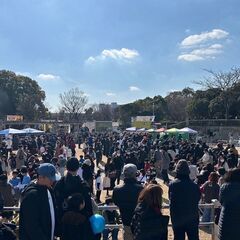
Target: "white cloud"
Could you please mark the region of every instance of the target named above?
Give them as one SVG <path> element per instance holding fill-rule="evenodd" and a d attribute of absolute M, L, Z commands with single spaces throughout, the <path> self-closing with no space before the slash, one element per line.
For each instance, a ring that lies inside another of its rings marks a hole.
<path fill-rule="evenodd" d="M 51 74 L 44 74 L 42 73 L 40 74 L 36 77 L 40 80 L 56 80 L 60 78 L 61 77 Z"/>
<path fill-rule="evenodd" d="M 178 60 L 182 60 L 191 62 L 194 61 L 204 60 L 204 58 L 196 55 L 190 54 L 183 54 L 178 56 Z"/>
<path fill-rule="evenodd" d="M 130 86 L 129 89 L 131 91 L 140 91 L 140 88 L 136 86 Z"/>
<path fill-rule="evenodd" d="M 211 58 L 214 59 L 216 55 L 217 55 L 223 52 L 222 51 L 223 46 L 220 44 L 213 44 L 208 47 L 204 48 L 195 49 L 189 53 L 184 53 L 178 56 L 178 60 L 191 61 L 189 62 L 203 60 Z"/>
<path fill-rule="evenodd" d="M 117 49 L 112 49 L 108 50 L 106 49 L 102 51 L 100 55 L 96 56 L 95 57 L 91 56 L 86 60 L 86 63 L 91 64 L 97 61 L 102 61 L 107 59 L 120 60 L 127 62 L 129 62 L 138 57 L 139 55 L 138 51 L 133 49 L 131 49 L 123 48 L 119 50 Z"/>
<path fill-rule="evenodd" d="M 111 92 L 109 92 L 105 94 L 108 95 L 106 96 L 112 97 L 116 96 L 116 94 Z"/>
<path fill-rule="evenodd" d="M 84 93 L 83 96 L 88 97 L 92 96 L 91 95 L 87 93 Z"/>
<path fill-rule="evenodd" d="M 184 47 L 191 47 L 200 44 L 204 43 L 210 40 L 217 40 L 225 38 L 230 34 L 228 32 L 221 29 L 213 29 L 212 31 L 208 32 L 204 32 L 200 34 L 191 35 L 186 38 L 181 42 L 181 46 Z"/>

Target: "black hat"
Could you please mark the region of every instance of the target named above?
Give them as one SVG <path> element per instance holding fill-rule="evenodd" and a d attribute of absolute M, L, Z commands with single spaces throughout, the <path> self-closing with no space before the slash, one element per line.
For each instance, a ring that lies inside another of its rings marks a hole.
<path fill-rule="evenodd" d="M 176 164 L 175 172 L 180 175 L 187 175 L 187 177 L 190 173 L 189 167 L 187 161 L 183 159 L 182 159 L 178 161 L 177 166 Z"/>
<path fill-rule="evenodd" d="M 79 169 L 80 165 L 78 159 L 74 157 L 70 158 L 67 162 L 66 166 L 68 171 L 77 171 Z"/>

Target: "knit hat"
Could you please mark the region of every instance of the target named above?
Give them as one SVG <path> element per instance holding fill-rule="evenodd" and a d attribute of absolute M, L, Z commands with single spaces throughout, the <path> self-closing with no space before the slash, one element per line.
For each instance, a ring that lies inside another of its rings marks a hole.
<path fill-rule="evenodd" d="M 123 172 L 124 178 L 136 178 L 137 170 L 137 169 L 136 165 L 132 164 L 126 164 L 123 169 Z"/>
<path fill-rule="evenodd" d="M 178 161 L 177 166 L 176 164 L 175 172 L 180 175 L 189 175 L 190 173 L 189 167 L 187 161 L 183 159 L 182 159 Z"/>
<path fill-rule="evenodd" d="M 80 166 L 78 159 L 74 157 L 70 158 L 67 162 L 66 167 L 68 171 L 73 171 L 73 172 L 78 170 Z"/>
<path fill-rule="evenodd" d="M 89 159 L 85 159 L 83 163 L 84 164 L 88 166 L 91 166 L 92 164 L 91 160 Z"/>

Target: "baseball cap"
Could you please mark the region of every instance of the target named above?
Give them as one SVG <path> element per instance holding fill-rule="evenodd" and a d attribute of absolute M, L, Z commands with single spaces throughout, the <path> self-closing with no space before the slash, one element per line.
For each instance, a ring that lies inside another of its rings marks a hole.
<path fill-rule="evenodd" d="M 136 178 L 137 170 L 137 169 L 136 165 L 132 164 L 126 164 L 123 169 L 123 172 L 124 178 Z"/>
<path fill-rule="evenodd" d="M 43 163 L 42 165 L 41 163 L 37 170 L 38 175 L 46 177 L 53 181 L 56 181 L 56 176 L 57 172 L 55 167 L 53 167 L 55 166 L 49 163 Z"/>

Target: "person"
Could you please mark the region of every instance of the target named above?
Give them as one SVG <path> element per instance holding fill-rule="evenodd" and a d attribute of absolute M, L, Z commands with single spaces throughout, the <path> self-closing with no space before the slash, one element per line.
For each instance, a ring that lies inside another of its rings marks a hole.
<path fill-rule="evenodd" d="M 87 182 L 89 186 L 92 193 L 93 193 L 93 178 L 94 174 L 93 173 L 92 164 L 91 160 L 87 158 L 84 162 L 82 166 L 82 176 L 85 182 Z"/>
<path fill-rule="evenodd" d="M 214 199 L 218 200 L 219 198 L 219 192 L 220 188 L 218 184 L 218 174 L 214 172 L 212 172 L 209 176 L 208 181 L 203 184 L 200 189 L 203 195 L 203 203 L 207 203 L 208 204 L 212 203 L 213 198 Z M 204 208 L 203 212 L 202 221 L 203 222 L 210 222 L 211 218 L 211 208 Z"/>
<path fill-rule="evenodd" d="M 96 199 L 97 203 L 101 203 L 100 196 L 101 198 L 101 192 L 103 188 L 102 184 L 103 186 L 103 183 L 101 174 L 101 170 L 98 170 L 96 175 L 95 178 L 95 183 L 96 195 Z"/>
<path fill-rule="evenodd" d="M 17 237 L 13 230 L 8 226 L 9 225 L 5 223 L 3 218 L 0 215 L 0 240 L 16 240 L 17 238 Z"/>
<path fill-rule="evenodd" d="M 94 235 L 92 231 L 88 216 L 88 213 L 84 210 L 85 206 L 85 201 L 83 196 L 79 193 L 76 193 L 68 197 L 67 204 L 67 210 L 64 214 L 62 218 L 62 235 L 61 240 L 92 240 L 94 239 Z"/>
<path fill-rule="evenodd" d="M 19 148 L 16 155 L 16 167 L 19 171 L 20 169 L 24 164 L 25 166 L 25 162 L 27 155 L 24 150 L 22 145 L 19 145 Z"/>
<path fill-rule="evenodd" d="M 171 217 L 174 236 L 174 240 L 185 240 L 185 232 L 188 236 L 188 240 L 199 240 L 198 226 L 199 222 L 198 206 L 201 196 L 200 190 L 197 184 L 191 181 L 189 177 L 190 172 L 189 167 L 187 161 L 182 159 L 177 164 L 175 169 L 176 177 L 169 185 L 169 190 L 170 212 Z"/>
<path fill-rule="evenodd" d="M 67 209 L 67 201 L 68 197 L 75 193 L 79 193 L 82 194 L 85 200 L 85 205 L 84 210 L 88 214 L 89 218 L 93 214 L 92 207 L 92 203 L 91 198 L 90 189 L 87 183 L 85 182 L 77 175 L 79 167 L 79 162 L 77 158 L 73 157 L 67 161 L 66 169 L 67 167 L 67 172 L 66 176 L 62 177 L 56 184 L 54 188 L 56 198 L 57 220 L 62 219 L 64 213 Z M 56 234 L 61 237 L 61 223 L 59 220 L 57 223 Z"/>
<path fill-rule="evenodd" d="M 227 174 L 225 179 L 225 183 L 221 186 L 219 199 L 222 206 L 219 222 L 219 240 L 229 240 L 238 239 L 240 235 L 240 206 L 239 202 L 240 196 L 240 169 L 231 169 Z"/>
<path fill-rule="evenodd" d="M 195 181 L 196 180 L 198 175 L 199 175 L 199 172 L 197 168 L 197 165 L 194 164 L 194 160 L 192 158 L 191 161 L 188 162 L 189 164 L 190 175 L 189 176 L 192 181 Z"/>
<path fill-rule="evenodd" d="M 168 169 L 169 171 L 170 159 L 169 154 L 167 152 L 165 147 L 161 147 L 161 152 L 160 150 L 162 158 L 161 173 L 164 183 L 164 184 L 168 185 L 169 184 Z"/>
<path fill-rule="evenodd" d="M 24 189 L 21 198 L 20 212 L 19 219 L 19 240 L 54 240 L 55 220 L 55 202 L 54 195 L 52 190 L 52 186 L 56 179 L 56 170 L 53 164 L 45 163 L 40 165 L 37 171 L 38 176 L 36 182 L 32 183 Z"/>
<path fill-rule="evenodd" d="M 126 164 L 123 168 L 124 183 L 125 184 L 116 186 L 113 190 L 113 201 L 119 208 L 121 214 L 123 225 L 123 239 L 126 240 L 133 240 L 133 237 L 130 226 L 132 217 L 133 217 L 134 211 L 135 207 L 136 209 L 137 202 L 139 195 L 143 188 L 142 185 L 137 183 L 136 175 L 137 173 L 137 169 L 136 165 L 132 164 Z"/>
<path fill-rule="evenodd" d="M 155 239 L 160 240 L 168 240 L 168 228 L 169 216 L 163 216 L 161 211 L 162 207 L 162 197 L 163 191 L 161 187 L 157 184 L 148 184 L 142 191 L 139 196 L 138 200 L 138 204 L 134 212 L 131 224 L 131 229 L 134 236 L 134 240 L 151 240 Z"/>
<path fill-rule="evenodd" d="M 2 174 L 1 176 L 0 174 L 0 192 L 3 198 L 4 202 L 4 206 L 7 207 L 12 207 L 16 204 L 16 200 L 14 196 L 15 194 L 15 192 L 13 187 L 9 182 L 8 184 L 7 176 L 6 174 Z"/>
<path fill-rule="evenodd" d="M 218 181 L 218 185 L 221 187 L 225 181 L 225 176 L 226 172 L 225 168 L 219 168 L 218 171 L 219 176 L 220 176 Z"/>
<path fill-rule="evenodd" d="M 58 160 L 57 164 L 58 166 L 58 170 L 62 178 L 64 175 L 65 168 L 66 166 L 67 160 L 64 156 L 63 154 L 62 154 L 58 156 Z"/>
<path fill-rule="evenodd" d="M 117 210 L 113 210 L 109 209 L 110 210 L 103 210 L 103 215 L 106 224 L 119 224 L 120 222 L 120 217 Z M 119 229 L 117 228 L 114 228 L 110 229 L 104 229 L 103 234 L 103 240 L 107 240 L 109 239 L 109 235 L 111 232 L 112 236 L 112 240 L 118 240 L 118 235 Z M 113 206 L 114 204 L 112 198 L 107 198 L 105 201 L 105 206 Z"/>

